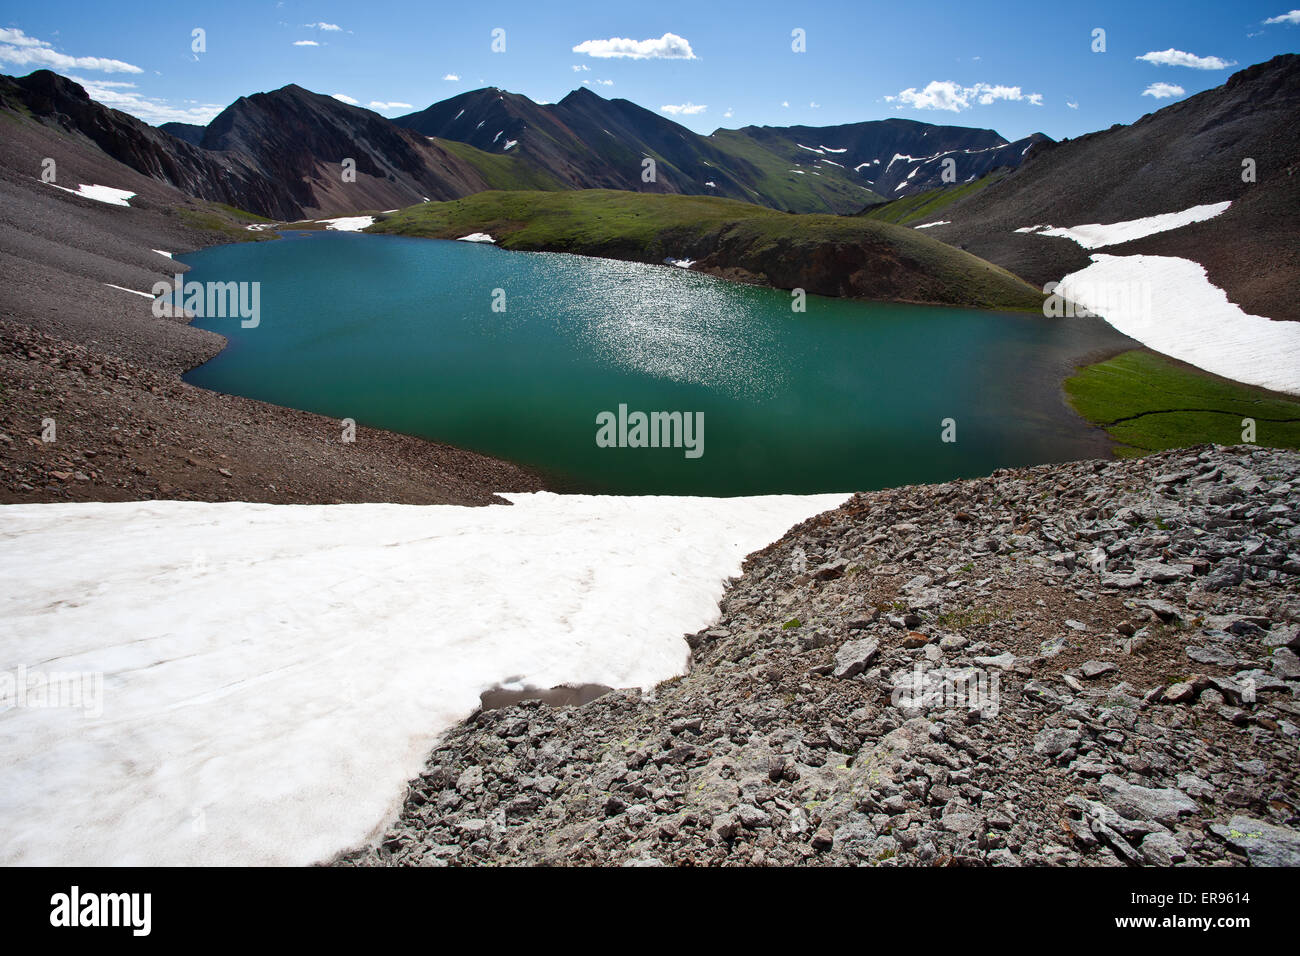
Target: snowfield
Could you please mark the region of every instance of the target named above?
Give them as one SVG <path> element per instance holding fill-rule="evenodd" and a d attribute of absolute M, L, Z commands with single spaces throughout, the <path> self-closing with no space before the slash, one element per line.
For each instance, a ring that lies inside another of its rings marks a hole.
<path fill-rule="evenodd" d="M 1300 323 L 1277 321 L 1246 313 L 1208 280 L 1205 269 L 1194 261 L 1177 257 L 1091 255 L 1092 265 L 1064 277 L 1055 292 L 1104 317 L 1110 325 L 1155 350 L 1221 376 L 1278 391 L 1300 394 Z"/>
<path fill-rule="evenodd" d="M 476 708 L 480 692 L 502 682 L 540 686 L 586 682 L 647 688 L 684 670 L 688 652 L 682 636 L 716 621 L 725 577 L 739 573 L 742 558 L 805 518 L 840 504 L 845 495 L 731 498 L 563 496 L 543 493 L 511 495 L 512 507 L 362 505 L 308 506 L 158 502 L 21 505 L 0 507 L 0 767 L 0 865 L 308 864 L 382 833 L 441 731 Z M 35 675 L 52 683 L 86 675 L 80 706 L 36 706 L 40 696 L 19 697 Z"/>
<path fill-rule="evenodd" d="M 1015 229 L 1016 233 L 1033 233 L 1038 235 L 1069 238 L 1088 250 L 1123 243 L 1210 219 L 1220 215 L 1230 207 L 1231 200 L 1218 203 L 1201 205 L 1181 211 L 1110 224 L 1088 224 L 1072 227 L 1056 227 L 1041 225 Z"/>
<path fill-rule="evenodd" d="M 1090 266 L 1064 277 L 1055 292 L 1105 319 L 1109 324 L 1152 349 L 1226 378 L 1283 392 L 1300 394 L 1300 323 L 1281 322 L 1248 313 L 1229 300 L 1225 291 L 1211 284 L 1202 265 L 1183 257 L 1093 254 Z M 1229 209 L 1231 201 L 1195 206 L 1183 211 L 1104 225 L 1089 224 L 1067 228 L 1039 225 L 1017 228 L 1014 232 L 1069 238 L 1088 249 L 1115 245 L 1211 219 Z"/>
<path fill-rule="evenodd" d="M 461 241 L 487 243 L 495 243 L 494 238 L 489 234 L 481 232 L 477 232 L 464 236 L 460 237 L 455 241 Z"/>
<path fill-rule="evenodd" d="M 372 225 L 375 221 L 373 216 L 357 216 L 353 217 L 340 217 L 328 219 L 316 220 L 315 222 L 326 225 L 328 230 L 347 231 L 360 231 Z"/>

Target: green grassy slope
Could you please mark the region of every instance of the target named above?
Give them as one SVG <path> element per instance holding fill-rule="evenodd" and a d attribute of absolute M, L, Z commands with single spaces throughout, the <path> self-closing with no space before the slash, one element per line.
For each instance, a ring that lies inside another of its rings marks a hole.
<path fill-rule="evenodd" d="M 919 223 L 936 221 L 943 218 L 939 213 L 951 203 L 978 192 L 1007 175 L 1006 170 L 998 170 L 972 182 L 925 191 L 863 210 L 860 214 L 863 218 L 903 225 L 913 225 Z"/>
<path fill-rule="evenodd" d="M 566 188 L 558 179 L 543 170 L 532 167 L 516 156 L 506 153 L 489 153 L 467 144 L 452 140 L 435 138 L 435 143 L 471 165 L 483 176 L 492 190 L 555 190 Z"/>
<path fill-rule="evenodd" d="M 1084 417 L 1103 428 L 1123 445 L 1117 453 L 1127 457 L 1151 451 L 1207 443 L 1231 445 L 1243 443 L 1243 418 L 1253 418 L 1256 423 L 1255 443 L 1275 447 L 1300 448 L 1300 402 L 1286 400 L 1266 391 L 1213 377 L 1144 350 L 1134 350 L 1083 369 L 1064 383 L 1071 404 Z"/>
<path fill-rule="evenodd" d="M 607 190 L 553 192 L 485 192 L 449 202 L 420 204 L 382 218 L 368 231 L 400 235 L 450 239 L 486 231 L 504 248 L 529 251 L 558 251 L 658 263 L 669 257 L 697 259 L 705 271 L 786 288 L 803 287 L 811 293 L 962 305 L 982 308 L 1040 310 L 1042 294 L 1006 271 L 916 231 L 867 219 L 817 214 L 795 215 L 729 199 Z"/>
<path fill-rule="evenodd" d="M 748 182 L 757 193 L 748 197 L 755 202 L 764 202 L 777 208 L 797 212 L 823 211 L 842 214 L 852 213 L 883 198 L 861 183 L 858 176 L 850 170 L 821 163 L 814 164 L 811 159 L 801 164 L 803 173 L 793 172 L 793 164 L 737 130 L 718 130 L 709 139 L 715 147 L 736 159 L 737 178 Z"/>

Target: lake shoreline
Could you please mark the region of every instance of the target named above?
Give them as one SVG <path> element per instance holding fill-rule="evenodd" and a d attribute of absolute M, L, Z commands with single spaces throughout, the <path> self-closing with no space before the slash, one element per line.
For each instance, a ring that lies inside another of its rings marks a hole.
<path fill-rule="evenodd" d="M 554 490 L 625 494 L 743 495 L 885 488 L 904 482 L 983 474 L 994 468 L 1110 455 L 1112 442 L 1064 403 L 1061 384 L 1079 366 L 1135 345 L 1097 318 L 1060 320 L 1020 311 L 968 310 L 918 303 L 878 303 L 812 295 L 789 322 L 790 305 L 782 293 L 667 266 L 572 253 L 524 257 L 466 242 L 411 242 L 417 237 L 391 236 L 384 242 L 343 231 L 281 230 L 282 241 L 251 249 L 230 246 L 190 260 L 198 280 L 260 279 L 272 323 L 248 332 L 215 318 L 200 325 L 227 333 L 234 346 L 187 382 L 465 447 L 530 468 Z M 687 408 L 707 412 L 710 454 L 684 465 L 677 456 L 598 451 L 586 422 L 625 399 L 644 412 Z M 950 414 L 964 422 L 961 443 L 938 445 L 938 425 Z M 389 291 L 354 306 L 347 290 L 354 284 Z M 514 368 L 505 392 L 477 384 Z M 509 291 L 509 310 L 488 307 L 497 286 Z M 728 479 L 737 455 L 748 455 L 749 471 Z M 503 408 L 527 408 L 525 429 L 519 413 L 501 418 Z"/>
<path fill-rule="evenodd" d="M 360 426 L 354 443 L 341 445 L 339 422 L 315 414 L 195 387 L 181 378 L 225 350 L 229 340 L 180 318 L 158 318 L 141 298 L 130 293 L 187 268 L 153 250 L 192 251 L 230 243 L 238 227 L 226 224 L 219 210 L 205 214 L 224 229 L 194 225 L 207 204 L 161 200 L 134 209 L 130 218 L 96 218 L 98 203 L 56 191 L 37 180 L 0 180 L 6 210 L 26 212 L 17 220 L 32 246 L 46 250 L 42 260 L 29 262 L 4 284 L 0 314 L 0 504 L 154 500 L 244 501 L 286 504 L 361 502 L 476 505 L 505 503 L 496 492 L 548 490 L 544 478 L 514 464 L 440 443 Z M 85 243 L 74 246 L 64 242 L 67 229 L 81 229 Z"/>

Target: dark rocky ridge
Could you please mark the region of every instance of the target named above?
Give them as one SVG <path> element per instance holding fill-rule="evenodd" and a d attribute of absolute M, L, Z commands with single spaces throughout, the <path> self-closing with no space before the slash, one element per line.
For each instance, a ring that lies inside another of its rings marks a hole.
<path fill-rule="evenodd" d="M 744 574 L 726 590 L 719 623 L 687 638 L 695 656 L 692 671 L 649 693 L 617 691 L 579 708 L 557 710 L 536 702 L 478 714 L 450 731 L 407 792 L 404 809 L 377 846 L 346 854 L 338 863 L 404 865 L 553 864 L 692 865 L 831 864 L 904 865 L 1300 864 L 1300 790 L 1294 760 L 1300 726 L 1300 453 L 1244 447 L 1201 447 L 1115 462 L 1091 461 L 996 472 L 989 478 L 860 494 L 835 511 L 810 519 L 746 561 Z M 997 697 L 908 707 L 908 687 L 935 687 L 964 673 L 998 679 Z"/>
<path fill-rule="evenodd" d="M 21 78 L 0 77 L 0 106 L 91 142 L 109 157 L 143 175 L 176 188 L 189 196 L 221 203 L 279 220 L 416 204 L 425 198 L 450 199 L 486 188 L 487 183 L 472 166 L 419 136 L 397 128 L 378 115 L 296 87 L 240 99 L 205 128 L 201 147 L 92 101 L 78 83 L 43 69 Z M 341 162 L 345 158 L 356 159 L 356 182 L 343 183 Z"/>
<path fill-rule="evenodd" d="M 1041 133 L 1011 145 L 993 130 L 933 125 L 899 118 L 828 127 L 747 127 L 703 136 L 623 98 L 607 100 L 586 88 L 578 88 L 555 104 L 540 105 L 518 94 L 490 88 L 464 93 L 393 121 L 424 134 L 464 142 L 487 152 L 500 151 L 508 140 L 519 143 L 510 151 L 568 188 L 607 188 L 720 196 L 785 209 L 786 202 L 767 190 L 770 174 L 788 175 L 790 165 L 814 162 L 816 155 L 799 147 L 827 145 L 847 152 L 824 154 L 816 173 L 839 186 L 840 191 L 795 212 L 853 212 L 872 199 L 873 193 L 892 198 L 939 185 L 943 151 L 955 151 L 960 181 L 998 167 L 1018 165 L 1027 147 L 1046 138 Z M 657 157 L 660 175 L 654 183 L 641 182 L 641 163 L 644 156 Z M 890 169 L 878 179 L 871 169 L 859 173 L 853 167 L 879 160 L 876 171 Z M 919 160 L 891 163 L 896 153 L 915 155 Z"/>
<path fill-rule="evenodd" d="M 291 85 L 274 92 L 239 98 L 206 127 L 201 146 L 207 151 L 243 157 L 260 177 L 279 186 L 278 208 L 251 210 L 280 219 L 293 219 L 324 210 L 347 211 L 412 205 L 425 199 L 440 200 L 455 198 L 486 188 L 486 182 L 472 166 L 422 136 L 400 128 L 373 112 Z M 356 182 L 343 182 L 341 162 L 350 158 L 356 163 Z"/>

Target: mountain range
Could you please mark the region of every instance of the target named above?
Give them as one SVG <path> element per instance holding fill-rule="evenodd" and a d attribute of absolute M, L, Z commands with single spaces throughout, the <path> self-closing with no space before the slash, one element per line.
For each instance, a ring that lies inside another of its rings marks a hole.
<path fill-rule="evenodd" d="M 947 179 L 968 182 L 995 168 L 1018 166 L 1034 146 L 1051 142 L 1042 133 L 1011 143 L 993 131 L 894 119 L 828 127 L 751 127 L 700 134 L 625 99 L 606 99 L 582 87 L 552 105 L 494 88 L 471 91 L 393 120 L 295 85 L 239 98 L 205 127 L 171 122 L 158 128 L 94 102 L 77 83 L 47 70 L 0 80 L 0 103 L 65 131 L 88 137 L 102 150 L 135 170 L 199 198 L 224 203 L 273 219 L 292 220 L 456 198 L 487 189 L 563 189 L 610 188 L 731 198 L 792 212 L 847 213 L 942 184 L 946 158 L 954 160 Z M 340 163 L 355 159 L 356 182 L 343 183 Z M 655 162 L 653 179 L 643 177 L 647 157 Z"/>
<path fill-rule="evenodd" d="M 776 210 L 857 215 L 905 226 L 925 225 L 927 236 L 976 255 L 1038 286 L 1088 265 L 1090 251 L 1068 239 L 1027 232 L 1030 227 L 1119 222 L 1231 200 L 1231 209 L 1209 220 L 1108 248 L 1107 253 L 1181 256 L 1202 264 L 1212 282 L 1250 313 L 1300 320 L 1300 245 L 1294 241 L 1294 214 L 1300 203 L 1300 55 L 1285 54 L 1234 73 L 1223 85 L 1162 108 L 1134 122 L 1056 143 L 1040 133 L 1012 143 L 991 131 L 891 119 L 825 127 L 747 127 L 701 135 L 624 99 L 605 99 L 583 87 L 551 105 L 494 88 L 471 91 L 392 120 L 293 85 L 240 98 L 205 127 L 177 124 L 156 128 L 91 100 L 81 85 L 48 71 L 0 79 L 0 114 L 26 118 L 23 149 L 34 156 L 58 156 L 61 170 L 101 170 L 106 161 L 129 168 L 86 181 L 159 190 L 160 201 L 214 202 L 283 222 L 407 206 L 494 190 L 561 191 L 600 188 L 735 199 Z M 346 158 L 356 160 L 356 182 L 344 183 L 339 171 Z M 646 157 L 656 160 L 654 181 L 641 179 Z M 712 255 L 714 236 L 700 240 L 699 256 Z"/>

